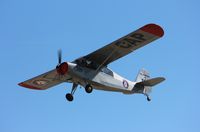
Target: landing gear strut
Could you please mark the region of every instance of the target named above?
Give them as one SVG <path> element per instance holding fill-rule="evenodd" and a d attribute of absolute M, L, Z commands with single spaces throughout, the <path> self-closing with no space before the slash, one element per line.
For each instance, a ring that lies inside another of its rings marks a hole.
<path fill-rule="evenodd" d="M 151 99 L 149 95 L 147 94 L 144 95 L 147 97 L 147 101 L 151 101 Z"/>
<path fill-rule="evenodd" d="M 88 84 L 87 86 L 86 84 L 85 90 L 87 93 L 91 93 L 93 91 L 93 87 L 92 86 Z"/>
<path fill-rule="evenodd" d="M 147 97 L 147 101 L 151 101 L 151 99 L 149 95 L 148 96 L 148 92 L 147 89 L 144 88 L 143 94 Z"/>
<path fill-rule="evenodd" d="M 72 100 L 73 102 L 73 96 L 77 88 L 78 84 L 73 83 L 73 84 L 72 88 L 71 93 L 67 93 L 66 95 L 66 99 L 71 102 Z"/>
<path fill-rule="evenodd" d="M 146 93 L 144 95 L 146 96 L 147 100 L 147 101 L 151 101 L 151 100 L 150 96 Z"/>

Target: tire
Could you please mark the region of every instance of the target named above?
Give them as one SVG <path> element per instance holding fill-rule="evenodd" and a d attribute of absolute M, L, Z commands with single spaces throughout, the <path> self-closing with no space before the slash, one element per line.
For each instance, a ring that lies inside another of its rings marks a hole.
<path fill-rule="evenodd" d="M 67 94 L 66 95 L 66 99 L 71 102 L 72 100 L 73 102 L 73 95 L 69 93 Z"/>
<path fill-rule="evenodd" d="M 85 90 L 87 93 L 91 93 L 93 91 L 93 87 L 91 85 L 87 85 L 85 88 Z"/>

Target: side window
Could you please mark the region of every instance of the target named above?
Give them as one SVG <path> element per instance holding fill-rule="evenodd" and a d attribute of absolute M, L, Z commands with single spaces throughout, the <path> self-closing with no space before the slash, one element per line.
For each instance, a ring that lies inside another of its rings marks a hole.
<path fill-rule="evenodd" d="M 113 76 L 113 72 L 109 69 L 105 67 L 104 69 L 103 67 L 101 71 L 105 73 L 106 74 L 111 75 L 109 76 Z"/>
<path fill-rule="evenodd" d="M 84 58 L 80 58 L 75 61 L 78 65 L 79 65 L 83 67 L 85 67 L 93 69 L 97 69 L 98 67 L 99 66 L 95 63 L 91 61 L 87 60 Z"/>

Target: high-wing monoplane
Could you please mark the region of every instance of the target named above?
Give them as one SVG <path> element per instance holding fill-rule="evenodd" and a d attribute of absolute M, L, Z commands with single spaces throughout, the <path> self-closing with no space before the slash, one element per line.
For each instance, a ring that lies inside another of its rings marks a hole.
<path fill-rule="evenodd" d="M 66 98 L 69 102 L 73 100 L 73 96 L 79 85 L 85 88 L 86 93 L 90 93 L 94 90 L 92 89 L 101 90 L 119 92 L 126 94 L 133 94 L 137 93 L 142 94 L 146 96 L 148 101 L 150 101 L 149 93 L 150 93 L 153 87 L 166 79 L 163 77 L 150 78 L 149 72 L 143 69 L 139 71 L 135 81 L 131 81 L 121 76 L 107 67 L 110 63 L 138 49 L 163 36 L 164 32 L 162 28 L 155 24 L 148 24 L 135 31 L 117 40 L 89 54 L 79 58 L 71 62 L 62 62 L 61 50 L 58 53 L 58 65 L 52 70 L 33 78 L 20 83 L 19 84 L 20 86 L 32 89 L 39 90 L 43 90 L 47 89 L 64 82 L 72 83 L 72 87 L 71 92 L 66 94 Z"/>

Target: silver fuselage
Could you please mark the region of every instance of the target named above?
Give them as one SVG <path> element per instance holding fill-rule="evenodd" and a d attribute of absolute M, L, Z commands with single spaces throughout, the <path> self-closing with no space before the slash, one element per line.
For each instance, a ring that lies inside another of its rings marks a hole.
<path fill-rule="evenodd" d="M 91 84 L 94 88 L 95 89 L 100 90 L 111 91 L 122 92 L 125 94 L 129 94 L 133 93 L 132 90 L 135 84 L 136 83 L 122 77 L 116 73 L 106 67 L 105 67 L 98 71 L 84 67 L 78 65 L 74 63 L 67 62 L 69 66 L 69 67 L 67 75 L 73 77 L 72 79 L 66 82 L 74 82 L 84 87 L 88 84 Z"/>

